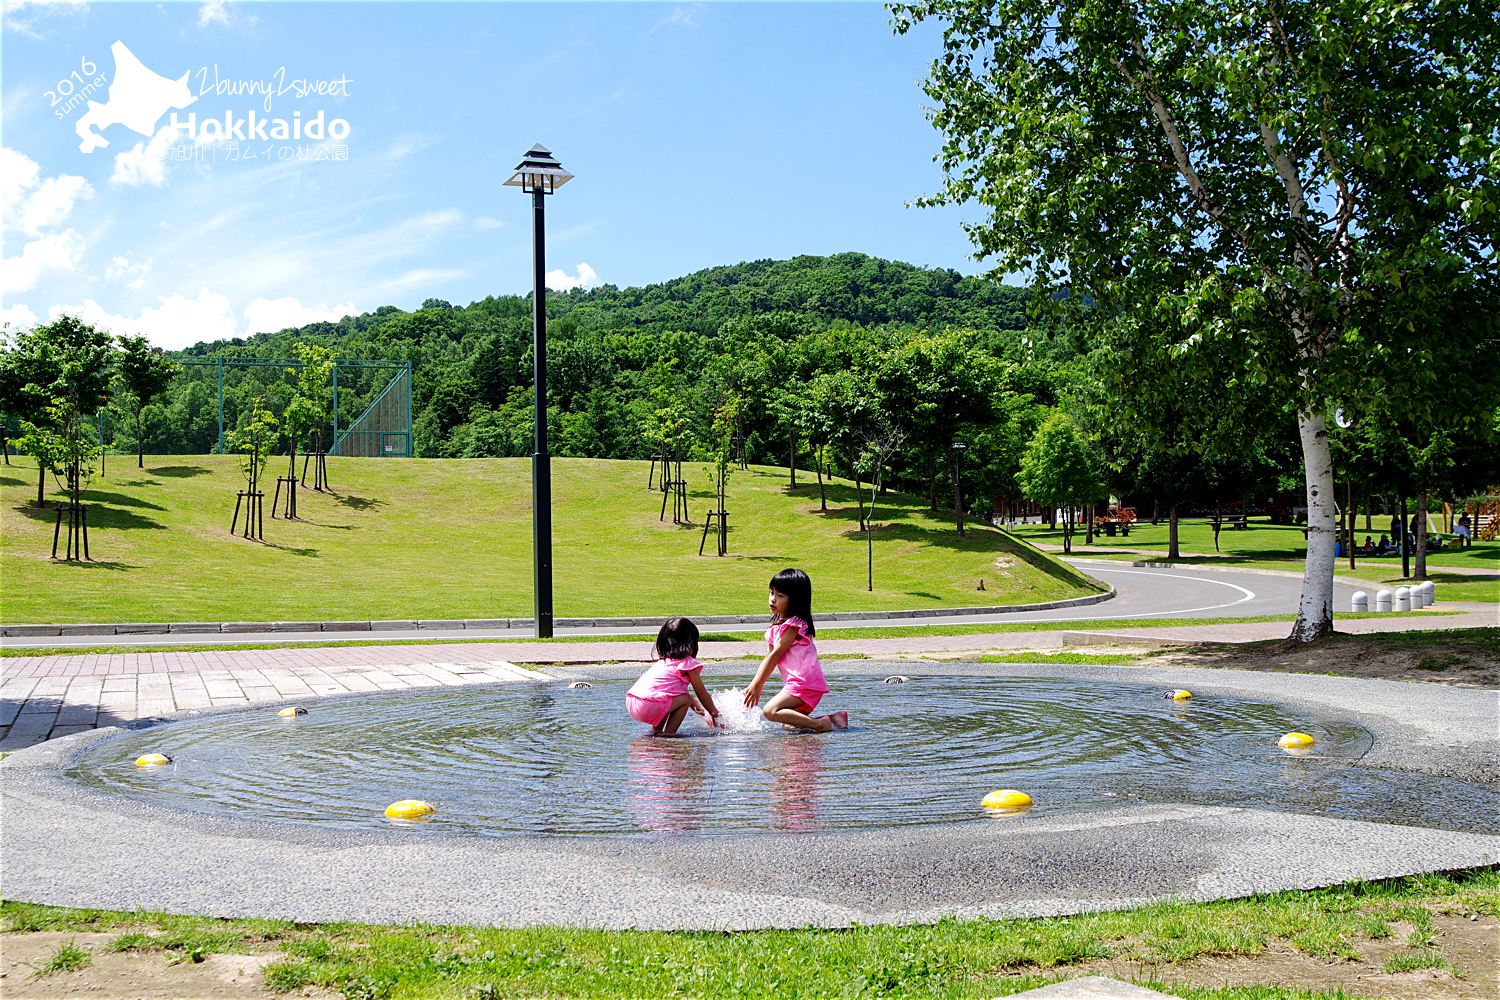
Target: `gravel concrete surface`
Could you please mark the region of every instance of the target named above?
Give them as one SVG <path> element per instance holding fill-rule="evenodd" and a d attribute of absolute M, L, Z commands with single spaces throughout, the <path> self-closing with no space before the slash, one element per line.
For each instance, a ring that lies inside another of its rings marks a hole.
<path fill-rule="evenodd" d="M 366 834 L 217 818 L 150 806 L 75 787 L 59 774 L 84 748 L 119 731 L 105 728 L 11 753 L 0 766 L 3 777 L 5 892 L 8 898 L 61 905 L 287 918 L 299 920 L 716 929 L 920 921 L 946 916 L 1005 916 L 1063 914 L 1168 899 L 1208 899 L 1493 863 L 1500 859 L 1500 837 L 1223 807 L 1160 805 L 864 832 L 690 839 L 466 838 L 413 828 Z M 1058 665 L 901 663 L 901 673 L 1103 678 L 1251 697 L 1359 724 L 1373 735 L 1365 765 L 1483 780 L 1495 776 L 1497 693 L 1331 677 L 1175 668 L 1062 667 Z M 567 670 L 569 677 L 612 676 L 627 666 Z M 828 672 L 872 674 L 880 666 L 866 662 Z"/>

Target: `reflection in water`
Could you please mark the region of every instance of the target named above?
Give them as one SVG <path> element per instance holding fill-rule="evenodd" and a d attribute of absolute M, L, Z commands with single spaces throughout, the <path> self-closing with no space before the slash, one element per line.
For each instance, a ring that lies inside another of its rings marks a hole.
<path fill-rule="evenodd" d="M 1495 790 L 1448 779 L 1358 768 L 1370 737 L 1354 725 L 1318 721 L 1271 705 L 1200 695 L 1189 706 L 1163 701 L 1160 690 L 1136 685 L 1026 678 L 927 677 L 889 686 L 876 677 L 838 677 L 838 705 L 851 711 L 852 731 L 824 735 L 790 734 L 748 713 L 739 731 L 710 730 L 692 715 L 678 738 L 645 737 L 623 709 L 626 681 L 600 681 L 588 692 L 549 684 L 417 691 L 314 704 L 307 715 L 282 719 L 271 709 L 190 720 L 120 735 L 91 747 L 69 773 L 78 782 L 165 806 L 351 829 L 383 828 L 386 804 L 411 797 L 438 807 L 422 829 L 488 835 L 686 836 L 858 829 L 984 819 L 980 798 L 997 787 L 1024 790 L 1034 799 L 1030 817 L 1129 804 L 1175 802 L 1248 807 L 1455 829 L 1482 829 L 1495 812 Z M 1288 730 L 1313 733 L 1317 749 L 1305 758 L 1288 757 L 1275 744 Z M 137 768 L 133 760 L 149 751 L 173 757 L 171 768 Z"/>
<path fill-rule="evenodd" d="M 767 769 L 772 777 L 770 799 L 773 818 L 772 828 L 781 831 L 798 833 L 819 831 L 818 796 L 824 769 L 822 757 L 828 741 L 809 735 L 795 735 L 782 739 L 779 745 L 767 755 Z"/>
<path fill-rule="evenodd" d="M 709 792 L 704 757 L 707 750 L 703 740 L 642 735 L 632 739 L 627 749 L 628 782 L 627 801 L 630 813 L 643 830 L 660 834 L 682 833 L 697 830 L 701 825 Z"/>

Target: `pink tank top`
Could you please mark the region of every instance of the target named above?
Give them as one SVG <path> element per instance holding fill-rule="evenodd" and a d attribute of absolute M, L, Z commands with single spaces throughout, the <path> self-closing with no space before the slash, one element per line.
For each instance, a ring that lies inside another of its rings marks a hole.
<path fill-rule="evenodd" d="M 799 635 L 777 664 L 777 668 L 783 678 L 784 684 L 795 689 L 811 692 L 829 692 L 819 663 L 815 644 L 807 634 L 807 624 L 797 617 L 792 617 L 782 622 L 773 624 L 766 630 L 765 637 L 769 647 L 773 650 L 787 628 L 795 630 Z"/>
<path fill-rule="evenodd" d="M 702 670 L 704 665 L 694 657 L 679 659 L 661 659 L 654 662 L 632 687 L 628 693 L 637 697 L 650 700 L 669 699 L 688 692 L 690 687 L 688 675 L 694 671 Z"/>

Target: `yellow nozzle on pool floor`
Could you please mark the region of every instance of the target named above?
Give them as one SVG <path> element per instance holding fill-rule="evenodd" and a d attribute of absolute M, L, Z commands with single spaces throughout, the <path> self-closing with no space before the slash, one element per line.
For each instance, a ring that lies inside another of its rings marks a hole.
<path fill-rule="evenodd" d="M 1193 696 L 1190 691 L 1183 689 L 1179 689 L 1166 692 L 1164 699 L 1179 701 L 1190 700 Z"/>
<path fill-rule="evenodd" d="M 307 714 L 307 709 L 300 707 L 288 707 L 280 710 L 277 714 L 280 716 L 293 716 Z"/>
<path fill-rule="evenodd" d="M 401 819 L 414 819 L 434 812 L 434 808 L 427 802 L 420 800 L 402 800 L 390 804 L 385 810 L 385 814 L 388 818 Z"/>
<path fill-rule="evenodd" d="M 1032 803 L 1032 799 L 1028 794 L 1015 790 L 1003 789 L 991 792 L 983 798 L 981 804 L 987 808 L 1006 809 L 1013 809 L 1029 807 Z"/>
<path fill-rule="evenodd" d="M 1279 746 L 1286 748 L 1302 748 L 1311 747 L 1315 742 L 1314 737 L 1308 734 L 1299 732 L 1291 732 L 1282 737 L 1279 741 Z"/>
<path fill-rule="evenodd" d="M 135 762 L 137 766 L 163 765 L 172 763 L 172 759 L 165 755 L 158 753 L 148 753 L 137 758 Z"/>

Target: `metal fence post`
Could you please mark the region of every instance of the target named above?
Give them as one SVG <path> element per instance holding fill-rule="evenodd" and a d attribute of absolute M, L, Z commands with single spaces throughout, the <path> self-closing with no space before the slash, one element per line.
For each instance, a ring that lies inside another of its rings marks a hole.
<path fill-rule="evenodd" d="M 332 415 L 333 441 L 328 453 L 337 454 L 338 444 L 338 364 L 335 360 L 332 371 Z"/>
<path fill-rule="evenodd" d="M 223 358 L 219 356 L 217 360 L 218 378 L 218 446 L 217 453 L 221 455 L 224 453 L 224 417 L 223 394 Z"/>

